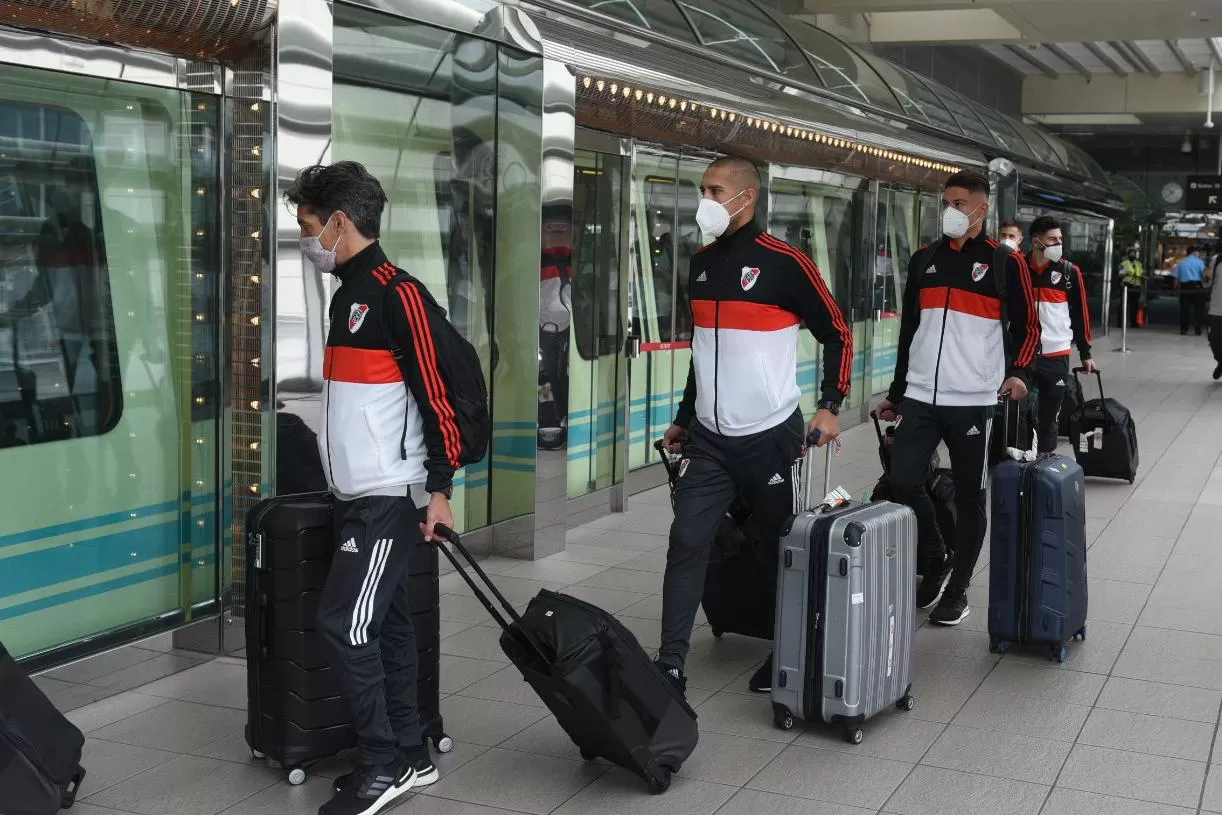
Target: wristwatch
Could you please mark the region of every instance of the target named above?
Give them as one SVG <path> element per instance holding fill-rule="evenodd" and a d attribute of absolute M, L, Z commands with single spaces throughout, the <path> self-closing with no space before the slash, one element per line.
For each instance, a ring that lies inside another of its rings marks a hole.
<path fill-rule="evenodd" d="M 817 405 L 817 409 L 822 410 L 826 410 L 830 412 L 834 415 L 838 416 L 841 403 L 835 400 L 826 399 L 818 401 Z"/>

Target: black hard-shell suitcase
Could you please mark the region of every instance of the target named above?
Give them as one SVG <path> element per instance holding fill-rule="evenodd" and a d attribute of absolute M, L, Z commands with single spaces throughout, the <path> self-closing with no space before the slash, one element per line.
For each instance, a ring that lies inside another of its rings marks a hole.
<path fill-rule="evenodd" d="M 315 633 L 315 615 L 337 542 L 333 524 L 333 498 L 328 492 L 275 497 L 259 503 L 248 515 L 246 624 L 248 708 L 247 742 L 256 758 L 268 757 L 287 771 L 290 783 L 301 784 L 308 764 L 356 746 L 356 736 L 345 699 Z M 408 576 L 419 661 L 418 702 L 423 733 L 441 753 L 450 751 L 453 742 L 443 733 L 439 699 L 440 631 L 438 558 L 435 547 L 420 545 L 411 559 Z"/>
<path fill-rule="evenodd" d="M 771 639 L 774 626 L 777 563 L 776 548 L 761 546 L 752 525 L 750 504 L 741 495 L 733 503 L 720 522 L 706 570 L 702 604 L 708 624 L 715 638 L 730 633 L 762 639 Z M 672 494 L 678 477 L 678 468 L 665 448 L 663 440 L 654 443 L 666 469 Z"/>
<path fill-rule="evenodd" d="M 696 713 L 651 660 L 630 631 L 604 610 L 568 595 L 542 590 L 531 600 L 524 615 L 519 615 L 470 555 L 454 532 L 438 524 L 434 531 L 448 540 L 467 565 L 442 544 L 438 544 L 502 630 L 500 646 L 553 714 L 587 761 L 602 757 L 642 777 L 654 794 L 662 793 L 698 743 Z M 509 619 L 488 599 L 485 588 L 494 595 Z M 480 577 L 478 584 L 467 568 Z"/>
<path fill-rule="evenodd" d="M 1075 412 L 1070 421 L 1070 437 L 1076 459 L 1086 476 L 1123 479 L 1133 483 L 1138 469 L 1139 459 L 1135 422 L 1129 410 L 1116 399 L 1105 398 L 1100 371 L 1095 370 L 1101 398 L 1087 401 Z M 1075 368 L 1073 372 L 1075 381 L 1080 373 L 1086 372 L 1086 368 Z"/>
<path fill-rule="evenodd" d="M 1067 655 L 1064 642 L 1086 638 L 1087 584 L 1085 510 L 1085 487 L 1082 468 L 1071 459 L 1056 455 L 1031 462 L 1005 461 L 998 466 L 993 474 L 992 492 L 988 628 L 992 649 L 1004 653 L 1011 644 L 1047 646 L 1053 659 L 1063 663 Z"/>
<path fill-rule="evenodd" d="M 80 763 L 84 742 L 83 734 L 58 711 L 41 690 L 0 644 L 0 812 L 4 815 L 49 815 L 72 806 L 85 773 Z"/>

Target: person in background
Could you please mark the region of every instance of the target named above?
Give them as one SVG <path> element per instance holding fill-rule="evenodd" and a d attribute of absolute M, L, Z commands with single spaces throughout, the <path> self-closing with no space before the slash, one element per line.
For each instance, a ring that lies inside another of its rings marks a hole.
<path fill-rule="evenodd" d="M 1222 283 L 1219 279 L 1218 268 L 1222 258 L 1222 251 L 1214 259 L 1205 277 L 1204 284 L 1209 291 L 1210 297 L 1208 315 L 1208 339 L 1216 364 L 1212 377 L 1215 381 L 1222 380 Z"/>
<path fill-rule="evenodd" d="M 1012 250 L 1017 250 L 1021 247 L 1023 238 L 1023 231 L 1021 225 L 1015 220 L 1009 219 L 1002 222 L 999 237 L 1000 243 L 1007 246 Z"/>
<path fill-rule="evenodd" d="M 673 495 L 675 518 L 671 528 L 663 586 L 662 630 L 656 663 L 682 694 L 686 689 L 684 669 L 696 612 L 702 599 L 707 565 L 720 520 L 740 493 L 752 504 L 760 542 L 776 546 L 782 525 L 798 509 L 798 467 L 808 433 L 819 432 L 817 444 L 823 446 L 839 436 L 838 409 L 849 391 L 854 336 L 814 262 L 801 251 L 764 232 L 755 221 L 761 183 L 757 168 L 747 159 L 727 156 L 715 160 L 704 173 L 696 219 L 702 232 L 716 239 L 691 257 L 688 271 L 690 308 L 693 320 L 692 357 L 684 395 L 663 441 L 670 452 L 682 454 Z M 797 338 L 803 323 L 822 345 L 825 375 L 816 412 L 807 427 L 799 404 L 802 393 L 797 380 Z M 772 680 L 771 656 L 748 682 L 750 691 L 769 692 Z"/>
<path fill-rule="evenodd" d="M 1175 266 L 1173 273 L 1180 303 L 1180 335 L 1187 335 L 1190 324 L 1198 337 L 1203 333 L 1205 319 L 1206 301 L 1203 295 L 1203 277 L 1205 270 L 1205 264 L 1201 257 L 1201 247 L 1192 246 L 1186 257 Z"/>
<path fill-rule="evenodd" d="M 1000 393 L 1016 401 L 1025 397 L 1040 339 L 1040 324 L 1031 277 L 1023 255 L 1015 250 L 1005 255 L 1004 290 L 993 267 L 1000 245 L 982 234 L 988 213 L 990 186 L 987 176 L 970 170 L 951 175 L 944 184 L 942 221 L 943 241 L 915 254 L 909 262 L 894 380 L 878 408 L 880 418 L 890 422 L 902 417 L 896 429 L 890 470 L 895 497 L 916 511 L 922 539 L 935 539 L 936 518 L 921 516 L 932 504 L 922 500 L 930 460 L 941 441 L 946 443 L 954 476 L 957 513 L 954 559 L 948 563 L 944 552 L 932 553 L 917 593 L 917 605 L 923 609 L 937 604 L 928 618 L 935 624 L 956 625 L 969 615 L 967 593 L 986 531 L 986 491 L 990 429 Z"/>
<path fill-rule="evenodd" d="M 1041 351 L 1034 365 L 1034 381 L 1039 395 L 1038 404 L 1037 451 L 1044 455 L 1054 453 L 1057 447 L 1059 415 L 1070 371 L 1069 360 L 1072 344 L 1078 348 L 1083 367 L 1092 373 L 1097 367 L 1091 356 L 1091 320 L 1085 294 L 1085 284 L 1080 268 L 1063 257 L 1063 234 L 1059 222 L 1048 215 L 1035 218 L 1030 228 L 1031 246 L 1028 261 L 1037 298 L 1041 329 Z"/>
<path fill-rule="evenodd" d="M 1122 285 L 1128 289 L 1128 315 L 1129 327 L 1136 328 L 1141 326 L 1138 317 L 1141 306 L 1141 301 L 1145 279 L 1145 274 L 1143 265 L 1139 259 L 1139 248 L 1136 244 L 1128 248 L 1119 268 Z"/>

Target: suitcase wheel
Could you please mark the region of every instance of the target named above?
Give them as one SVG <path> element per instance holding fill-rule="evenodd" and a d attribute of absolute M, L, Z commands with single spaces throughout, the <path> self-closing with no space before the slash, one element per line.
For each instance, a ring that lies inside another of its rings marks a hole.
<path fill-rule="evenodd" d="M 306 779 L 306 773 L 304 769 L 300 767 L 295 767 L 290 770 L 287 777 L 288 782 L 294 786 L 302 785 Z"/>
<path fill-rule="evenodd" d="M 913 710 L 915 706 L 915 699 L 910 695 L 905 695 L 898 700 L 895 705 L 898 710 L 907 712 Z"/>
<path fill-rule="evenodd" d="M 793 716 L 790 711 L 783 706 L 778 704 L 773 706 L 774 718 L 774 723 L 779 729 L 787 731 L 794 727 L 795 721 Z"/>
<path fill-rule="evenodd" d="M 433 743 L 436 750 L 441 753 L 448 753 L 452 750 L 454 745 L 453 740 L 447 735 L 443 734 L 434 738 Z"/>
<path fill-rule="evenodd" d="M 720 639 L 723 635 L 723 631 L 714 628 L 710 630 L 715 639 Z"/>
<path fill-rule="evenodd" d="M 659 775 L 652 776 L 648 781 L 648 787 L 651 793 L 657 795 L 661 794 L 667 791 L 671 782 L 671 772 L 664 768 L 659 770 Z"/>
<path fill-rule="evenodd" d="M 1087 637 L 1087 628 L 1084 626 L 1081 630 L 1074 635 L 1073 639 L 1075 640 L 1086 641 Z"/>
<path fill-rule="evenodd" d="M 580 754 L 582 759 L 587 762 L 592 762 L 597 758 L 597 754 L 585 748 L 580 748 Z"/>
<path fill-rule="evenodd" d="M 864 738 L 864 733 L 861 727 L 855 724 L 845 723 L 843 731 L 844 738 L 847 742 L 856 745 L 861 744 Z"/>
<path fill-rule="evenodd" d="M 254 759 L 261 760 L 266 758 L 266 754 L 256 749 L 252 749 L 251 753 Z"/>
<path fill-rule="evenodd" d="M 1059 663 L 1063 663 L 1066 661 L 1068 654 L 1067 649 L 1062 646 L 1051 646 L 1050 648 L 1051 658 Z"/>
<path fill-rule="evenodd" d="M 991 643 L 990 650 L 1003 655 L 1009 650 L 1009 642 L 1002 640 L 995 640 Z"/>

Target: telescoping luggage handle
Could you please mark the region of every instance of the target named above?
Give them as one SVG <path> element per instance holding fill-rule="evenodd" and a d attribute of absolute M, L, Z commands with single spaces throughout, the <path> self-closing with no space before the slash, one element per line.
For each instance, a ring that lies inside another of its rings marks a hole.
<path fill-rule="evenodd" d="M 664 440 L 660 439 L 655 441 L 654 446 L 655 450 L 659 453 L 661 459 L 667 472 L 669 479 L 673 481 L 675 477 L 675 469 L 674 464 L 671 460 L 671 453 L 667 448 Z"/>
<path fill-rule="evenodd" d="M 1099 388 L 1101 400 L 1105 399 L 1102 382 L 1101 372 L 1096 368 L 1093 372 L 1096 376 Z M 1086 367 L 1076 367 L 1071 370 L 1076 380 L 1079 380 L 1079 387 L 1080 385 L 1079 373 L 1091 373 Z"/>
<path fill-rule="evenodd" d="M 818 441 L 821 435 L 820 431 L 816 429 L 807 436 L 805 444 L 805 453 L 803 465 L 803 509 L 808 511 L 814 508 L 813 488 L 814 480 L 814 465 Z M 824 496 L 830 494 L 832 490 L 832 464 L 836 451 L 837 440 L 833 439 L 826 446 Z"/>
<path fill-rule="evenodd" d="M 485 593 L 484 588 L 489 590 L 507 614 L 510 620 L 518 625 L 512 630 L 524 639 L 542 664 L 546 664 L 547 659 L 543 651 L 523 625 L 520 615 L 490 579 L 462 543 L 459 535 L 446 525 L 438 523 L 434 525 L 434 541 L 472 590 L 475 596 L 504 631 L 510 631 L 511 624 L 492 602 Z M 466 560 L 472 570 L 478 575 L 483 586 L 478 584 L 450 549 L 440 543 L 438 537 L 443 538 Z"/>

